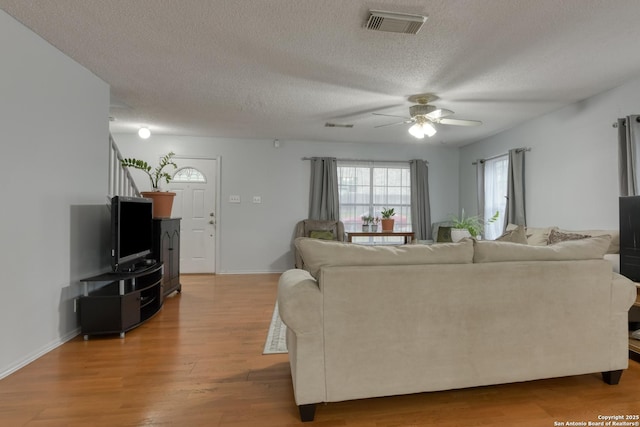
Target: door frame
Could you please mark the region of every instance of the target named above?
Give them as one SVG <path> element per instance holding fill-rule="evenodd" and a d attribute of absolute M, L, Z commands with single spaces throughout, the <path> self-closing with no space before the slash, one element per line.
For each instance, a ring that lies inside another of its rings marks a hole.
<path fill-rule="evenodd" d="M 221 168 L 222 156 L 212 156 L 184 155 L 174 155 L 174 159 L 185 160 L 193 159 L 198 160 L 216 160 L 216 167 L 215 178 L 216 182 L 214 187 L 215 189 L 214 205 L 215 214 L 214 243 L 214 252 L 215 250 L 214 261 L 215 265 L 214 274 L 220 271 L 220 241 L 219 237 L 220 223 L 221 188 Z"/>

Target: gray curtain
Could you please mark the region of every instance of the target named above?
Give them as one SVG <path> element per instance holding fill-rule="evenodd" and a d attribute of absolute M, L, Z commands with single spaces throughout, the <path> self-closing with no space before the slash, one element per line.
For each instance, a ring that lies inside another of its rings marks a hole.
<path fill-rule="evenodd" d="M 525 202 L 525 181 L 524 177 L 525 169 L 525 155 L 526 149 L 513 149 L 509 150 L 508 178 L 507 189 L 507 202 L 505 218 L 505 229 L 508 224 L 526 225 Z"/>
<path fill-rule="evenodd" d="M 638 195 L 638 183 L 637 176 L 638 170 L 637 165 L 638 159 L 637 154 L 640 142 L 640 116 L 636 115 L 632 115 L 625 118 L 618 119 L 618 139 L 619 147 L 618 151 L 619 155 L 619 184 L 621 196 L 633 196 Z"/>
<path fill-rule="evenodd" d="M 309 219 L 322 220 L 339 220 L 339 200 L 338 189 L 337 166 L 336 159 L 325 157 L 323 158 L 311 158 L 311 165 L 310 194 L 309 215 Z"/>
<path fill-rule="evenodd" d="M 429 197 L 428 172 L 428 167 L 425 161 L 421 160 L 410 160 L 410 167 L 411 195 L 411 206 L 412 230 L 415 234 L 416 240 L 427 240 L 431 234 L 430 202 Z"/>
<path fill-rule="evenodd" d="M 476 172 L 477 194 L 477 209 L 478 215 L 484 222 L 485 198 L 485 161 L 480 159 L 476 160 Z"/>

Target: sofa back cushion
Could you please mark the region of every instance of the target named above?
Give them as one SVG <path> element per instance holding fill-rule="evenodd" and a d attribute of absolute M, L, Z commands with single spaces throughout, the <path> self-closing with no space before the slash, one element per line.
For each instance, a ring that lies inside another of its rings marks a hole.
<path fill-rule="evenodd" d="M 492 241 L 474 241 L 474 262 L 479 263 L 512 261 L 560 261 L 575 260 L 602 259 L 609 248 L 611 238 L 608 234 L 579 240 L 568 240 L 547 246 L 525 245 L 510 242 Z"/>
<path fill-rule="evenodd" d="M 581 235 L 596 236 L 607 235 L 611 236 L 610 246 L 606 252 L 610 254 L 619 253 L 619 231 L 611 229 L 609 230 L 598 229 L 580 230 L 575 230 L 561 229 L 555 226 L 550 227 L 539 228 L 533 227 L 524 227 L 528 245 L 548 245 L 551 232 L 552 229 L 562 233 L 581 234 Z M 506 228 L 507 231 L 515 230 L 519 226 L 512 224 L 508 224 Z"/>
<path fill-rule="evenodd" d="M 612 254 L 619 253 L 620 240 L 619 231 L 617 230 L 590 229 L 586 230 L 569 230 L 559 229 L 558 231 L 566 233 L 573 233 L 592 236 L 610 235 L 611 239 L 609 247 L 607 251 L 608 254 Z"/>
<path fill-rule="evenodd" d="M 456 243 L 446 243 L 430 245 L 369 246 L 347 243 L 306 238 L 297 238 L 294 245 L 301 255 L 305 268 L 317 279 L 320 268 L 327 266 L 360 266 L 383 265 L 410 265 L 433 264 L 457 264 L 473 262 L 473 241 L 469 239 Z"/>

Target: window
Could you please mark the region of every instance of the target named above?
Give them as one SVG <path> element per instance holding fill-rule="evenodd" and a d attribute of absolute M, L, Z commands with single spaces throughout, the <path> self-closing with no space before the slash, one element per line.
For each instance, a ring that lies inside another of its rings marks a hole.
<path fill-rule="evenodd" d="M 338 177 L 340 212 L 340 220 L 344 223 L 345 231 L 357 231 L 361 230 L 363 215 L 381 217 L 380 211 L 384 208 L 395 208 L 394 231 L 411 231 L 411 198 L 409 163 L 374 162 L 352 162 L 338 161 Z"/>
<path fill-rule="evenodd" d="M 484 235 L 484 239 L 493 240 L 502 234 L 504 225 L 506 208 L 507 194 L 508 155 L 504 155 L 491 159 L 485 161 L 484 180 L 484 190 L 485 194 L 484 207 L 484 219 L 488 221 L 498 210 L 499 214 L 498 220 L 490 224 L 485 224 Z"/>
<path fill-rule="evenodd" d="M 173 182 L 182 183 L 194 183 L 192 182 L 201 183 L 206 183 L 206 177 L 198 170 L 194 168 L 190 167 L 184 167 L 176 171 L 172 179 Z"/>

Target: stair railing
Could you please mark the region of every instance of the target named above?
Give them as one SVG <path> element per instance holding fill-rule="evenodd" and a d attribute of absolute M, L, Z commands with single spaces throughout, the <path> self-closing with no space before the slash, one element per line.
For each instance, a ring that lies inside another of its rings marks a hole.
<path fill-rule="evenodd" d="M 114 196 L 141 197 L 140 192 L 128 168 L 123 167 L 121 163 L 123 159 L 122 155 L 111 134 L 109 134 L 110 147 L 109 154 L 109 179 L 108 198 L 109 200 Z"/>

